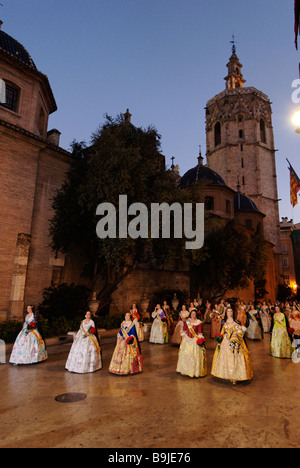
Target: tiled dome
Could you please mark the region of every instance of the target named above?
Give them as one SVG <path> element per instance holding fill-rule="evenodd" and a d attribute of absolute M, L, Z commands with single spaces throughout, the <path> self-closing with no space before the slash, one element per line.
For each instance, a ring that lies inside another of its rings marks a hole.
<path fill-rule="evenodd" d="M 212 185 L 220 185 L 224 186 L 226 185 L 224 181 L 221 176 L 211 169 L 201 164 L 200 164 L 186 172 L 186 174 L 180 179 L 178 184 L 180 188 L 185 188 L 198 183 L 206 183 Z"/>
<path fill-rule="evenodd" d="M 13 57 L 24 64 L 35 70 L 37 70 L 36 66 L 27 50 L 20 43 L 10 36 L 4 32 L 5 31 L 0 30 L 0 50 Z"/>

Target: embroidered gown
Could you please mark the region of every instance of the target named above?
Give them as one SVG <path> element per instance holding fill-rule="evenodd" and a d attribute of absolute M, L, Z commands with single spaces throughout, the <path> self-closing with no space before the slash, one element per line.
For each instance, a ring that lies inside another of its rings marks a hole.
<path fill-rule="evenodd" d="M 248 338 L 252 340 L 261 340 L 264 338 L 263 329 L 262 327 L 260 315 L 258 311 L 254 310 L 249 310 L 247 314 L 249 321 L 249 325 L 247 329 L 246 334 L 247 338 Z"/>
<path fill-rule="evenodd" d="M 270 346 L 270 353 L 273 357 L 290 359 L 292 355 L 293 351 L 291 341 L 288 333 L 287 326 L 287 319 L 283 313 L 274 313 L 273 318 L 271 339 Z"/>
<path fill-rule="evenodd" d="M 269 333 L 270 331 L 272 319 L 271 318 L 269 308 L 266 306 L 262 306 L 259 311 L 263 328 L 264 333 Z"/>
<path fill-rule="evenodd" d="M 37 322 L 33 313 L 31 316 L 27 316 L 23 325 L 23 327 L 17 338 L 13 347 L 9 363 L 16 365 L 26 365 L 35 364 L 46 360 L 48 356 L 45 344 L 38 330 Z"/>
<path fill-rule="evenodd" d="M 216 337 L 214 336 L 220 333 L 223 315 L 218 309 L 214 308 L 211 312 L 210 317 L 211 318 L 210 333 L 211 338 L 212 338 Z"/>
<path fill-rule="evenodd" d="M 168 332 L 168 336 L 166 340 L 166 342 L 170 342 L 170 339 L 174 332 L 175 327 L 172 315 L 172 313 L 169 306 L 168 305 L 164 305 L 163 308 L 167 321 Z"/>
<path fill-rule="evenodd" d="M 188 319 L 184 324 L 182 340 L 179 351 L 177 367 L 177 372 L 192 378 L 196 378 L 205 377 L 207 374 L 207 363 L 206 350 L 205 346 L 199 346 L 196 341 L 200 338 L 204 339 L 203 332 L 203 322 L 197 320 L 194 324 Z"/>
<path fill-rule="evenodd" d="M 135 323 L 139 342 L 143 342 L 144 340 L 144 328 L 143 324 L 140 323 L 141 318 L 137 309 L 131 309 L 130 312 L 131 315 L 133 320 Z"/>
<path fill-rule="evenodd" d="M 215 351 L 212 367 L 212 375 L 218 378 L 234 382 L 251 380 L 253 377 L 253 372 L 251 359 L 249 351 L 244 340 L 246 328 L 245 328 L 235 322 L 231 324 L 225 323 L 222 329 L 221 334 L 223 337 L 221 344 L 218 344 Z"/>
<path fill-rule="evenodd" d="M 81 323 L 80 328 L 71 347 L 65 368 L 70 372 L 81 374 L 90 373 L 100 370 L 102 367 L 102 358 L 100 344 L 96 335 L 96 329 L 94 321 L 90 319 L 87 323 L 84 319 Z M 93 329 L 94 333 L 91 332 Z"/>
<path fill-rule="evenodd" d="M 137 335 L 135 324 L 132 322 L 127 322 L 123 321 L 117 337 L 117 343 L 110 363 L 109 370 L 110 373 L 121 375 L 127 375 L 141 373 L 144 367 L 142 355 Z M 131 344 L 127 342 L 129 339 L 133 340 Z"/>
<path fill-rule="evenodd" d="M 152 324 L 150 336 L 149 341 L 150 343 L 159 344 L 163 344 L 168 343 L 168 325 L 165 313 L 162 309 L 161 309 L 157 311 L 155 310 L 152 314 L 152 318 L 154 318 L 153 324 Z"/>
<path fill-rule="evenodd" d="M 171 344 L 178 345 L 180 345 L 182 340 L 182 334 L 184 326 L 184 324 L 186 320 L 189 316 L 190 312 L 186 310 L 182 310 L 179 315 L 179 318 L 174 331 L 173 335 L 171 339 Z"/>

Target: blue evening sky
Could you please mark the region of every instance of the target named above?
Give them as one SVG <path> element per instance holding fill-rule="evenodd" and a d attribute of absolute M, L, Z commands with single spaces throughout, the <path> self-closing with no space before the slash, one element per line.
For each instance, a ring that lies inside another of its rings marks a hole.
<path fill-rule="evenodd" d="M 31 55 L 38 69 L 48 76 L 59 110 L 50 117 L 49 130 L 56 127 L 61 133 L 61 146 L 68 150 L 73 139 L 90 143 L 91 135 L 104 120 L 105 112 L 114 117 L 130 108 L 133 124 L 139 127 L 154 125 L 162 137 L 162 149 L 169 167 L 173 155 L 182 175 L 197 164 L 199 144 L 205 157 L 205 103 L 225 88 L 226 65 L 231 54 L 232 34 L 236 37 L 237 54 L 244 66 L 243 71 L 247 86 L 253 86 L 267 94 L 272 102 L 278 181 L 280 204 L 280 216 L 286 216 L 300 223 L 300 203 L 293 210 L 290 203 L 288 158 L 300 177 L 300 136 L 291 123 L 291 116 L 298 106 L 292 102 L 292 82 L 299 77 L 300 50 L 296 51 L 294 44 L 294 0 L 288 0 L 47 0 L 1 0 L 0 17 L 4 22 L 2 29 L 24 45 Z"/>

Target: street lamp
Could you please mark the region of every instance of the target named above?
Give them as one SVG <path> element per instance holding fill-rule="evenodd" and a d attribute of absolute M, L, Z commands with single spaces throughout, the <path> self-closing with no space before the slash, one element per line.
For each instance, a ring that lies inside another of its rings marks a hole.
<path fill-rule="evenodd" d="M 296 127 L 296 133 L 299 133 L 300 135 L 300 110 L 297 110 L 294 114 L 292 118 L 292 122 Z"/>

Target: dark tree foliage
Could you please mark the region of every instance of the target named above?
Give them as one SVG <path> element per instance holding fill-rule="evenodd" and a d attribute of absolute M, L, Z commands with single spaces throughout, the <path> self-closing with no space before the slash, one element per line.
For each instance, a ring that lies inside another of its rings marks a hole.
<path fill-rule="evenodd" d="M 100 302 L 100 309 L 110 303 L 111 295 L 120 283 L 138 264 L 152 261 L 157 266 L 168 265 L 172 266 L 187 261 L 187 253 L 184 247 L 184 239 L 133 239 L 129 237 L 125 239 L 98 239 L 96 232 L 96 226 L 99 219 L 96 214 L 97 205 L 107 201 L 118 208 L 120 195 L 128 195 L 128 207 L 136 201 L 147 205 L 150 217 L 150 203 L 192 202 L 191 195 L 177 188 L 178 177 L 176 173 L 165 168 L 165 162 L 160 150 L 160 136 L 154 127 L 144 129 L 135 127 L 121 116 L 114 119 L 107 115 L 105 122 L 92 136 L 92 144 L 89 148 L 83 143 L 73 142 L 72 149 L 73 162 L 64 185 L 57 194 L 53 202 L 54 214 L 50 226 L 53 250 L 76 256 L 84 260 L 82 274 L 86 279 L 91 289 L 97 291 Z"/>
<path fill-rule="evenodd" d="M 230 221 L 223 227 L 210 233 L 206 238 L 204 246 L 197 254 L 192 270 L 197 279 L 199 291 L 205 291 L 210 297 L 212 301 L 225 297 L 228 292 L 236 289 L 248 287 L 250 279 L 255 282 L 262 281 L 265 277 L 267 261 L 268 261 L 266 246 L 262 231 L 259 228 L 250 238 L 242 227 L 237 225 L 234 221 Z"/>

